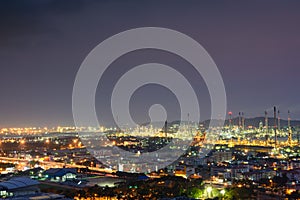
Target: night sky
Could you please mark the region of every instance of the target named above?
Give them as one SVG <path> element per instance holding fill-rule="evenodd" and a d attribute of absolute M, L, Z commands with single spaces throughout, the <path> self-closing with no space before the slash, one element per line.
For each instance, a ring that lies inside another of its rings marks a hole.
<path fill-rule="evenodd" d="M 300 1 L 213 1 L 178 1 L 174 0 L 164 1 L 114 1 L 104 0 L 100 1 L 78 0 L 35 0 L 20 1 L 12 0 L 0 0 L 0 127 L 72 125 L 72 89 L 76 74 L 83 60 L 92 49 L 102 41 L 111 36 L 127 29 L 152 26 L 170 28 L 186 34 L 198 41 L 209 53 L 217 65 L 223 77 L 227 93 L 228 109 L 236 115 L 239 111 L 243 111 L 246 117 L 263 116 L 265 110 L 271 110 L 274 105 L 278 106 L 283 119 L 287 117 L 287 109 L 291 110 L 292 118 L 300 120 L 300 96 L 299 91 L 300 77 Z M 113 64 L 115 68 L 155 60 L 170 64 L 184 71 L 186 63 L 165 52 L 148 51 L 126 56 Z M 100 113 L 108 107 L 107 102 L 100 94 L 109 95 L 109 87 L 103 92 L 97 92 L 97 109 Z M 147 104 L 159 101 L 154 98 L 162 88 L 151 87 L 145 89 L 150 91 Z M 191 81 L 198 90 L 198 98 L 207 92 L 201 83 L 197 86 L 196 78 L 192 76 Z M 173 96 L 167 92 L 163 100 L 177 105 L 176 101 L 168 100 Z M 141 104 L 138 97 L 143 92 L 137 91 L 137 102 L 136 107 L 143 111 Z M 209 111 L 203 108 L 202 120 L 209 118 Z M 208 104 L 209 98 L 202 97 L 202 105 Z M 109 116 L 104 118 L 104 124 L 110 121 Z"/>

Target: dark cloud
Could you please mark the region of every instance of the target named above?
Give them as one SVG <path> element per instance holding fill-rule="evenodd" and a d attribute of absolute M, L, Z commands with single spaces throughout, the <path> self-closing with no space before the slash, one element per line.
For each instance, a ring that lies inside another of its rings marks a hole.
<path fill-rule="evenodd" d="M 31 0 L 24 1 L 10 0 L 2 0 L 0 3 L 0 19 L 1 33 L 0 33 L 2 41 L 9 40 L 15 37 L 27 35 L 33 36 L 53 31 L 55 28 L 55 24 L 53 24 L 46 18 L 50 15 L 64 15 L 75 12 L 78 13 L 88 5 L 89 5 L 87 1 L 79 0 L 75 0 L 71 3 L 66 0 L 45 0 L 41 1 Z M 89 1 L 90 4 L 94 1 Z"/>
<path fill-rule="evenodd" d="M 241 109 L 249 116 L 263 115 L 263 111 L 275 105 L 279 105 L 283 111 L 292 108 L 293 118 L 300 118 L 299 102 L 300 98 L 297 88 L 299 84 L 300 62 L 298 54 L 300 50 L 300 18 L 300 1 L 249 1 L 245 2 L 229 1 L 173 1 L 144 1 L 74 0 L 70 1 L 64 0 L 29 0 L 25 1 L 9 0 L 0 0 L 0 126 L 5 126 L 38 124 L 45 125 L 72 124 L 71 98 L 73 82 L 77 71 L 83 59 L 96 45 L 108 37 L 119 32 L 132 28 L 146 26 L 156 26 L 170 28 L 186 33 L 201 43 L 214 59 L 223 76 L 227 92 L 229 109 L 236 113 Z M 143 59 L 147 60 L 148 56 L 141 56 L 137 61 L 142 63 Z M 125 64 L 131 60 L 123 60 Z"/>

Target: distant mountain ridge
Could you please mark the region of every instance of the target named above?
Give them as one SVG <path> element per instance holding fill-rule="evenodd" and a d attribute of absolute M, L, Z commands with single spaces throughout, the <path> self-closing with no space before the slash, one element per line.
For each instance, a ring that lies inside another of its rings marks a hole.
<path fill-rule="evenodd" d="M 265 127 L 265 118 L 263 117 L 255 117 L 253 118 L 245 118 L 245 125 L 246 127 L 249 126 L 259 127 L 259 123 L 262 122 Z M 300 120 L 291 120 L 291 126 L 294 127 L 300 127 Z M 288 120 L 280 119 L 280 126 L 283 127 L 287 127 L 288 125 Z M 274 126 L 274 118 L 268 118 L 268 126 Z M 233 125 L 237 125 L 239 124 L 239 120 L 237 116 L 236 118 L 233 118 L 232 121 Z M 202 122 L 205 127 L 208 127 L 211 120 L 206 120 Z M 224 125 L 229 125 L 229 119 L 226 119 Z M 219 120 L 215 120 L 215 122 L 220 124 L 222 122 Z M 278 123 L 278 121 L 275 122 Z"/>
<path fill-rule="evenodd" d="M 265 125 L 265 118 L 263 117 L 255 117 L 253 118 L 245 118 L 245 127 L 249 126 L 258 127 L 259 127 L 259 123 L 262 122 L 264 127 Z M 210 120 L 205 120 L 201 122 L 200 123 L 204 125 L 204 127 L 208 128 L 210 122 L 212 121 L 214 125 L 221 126 L 225 125 L 229 125 L 229 119 L 227 119 L 223 122 L 222 120 L 214 119 Z M 288 120 L 282 119 L 280 119 L 280 126 L 281 128 L 289 126 L 288 125 Z M 300 129 L 300 120 L 291 120 L 291 126 L 294 127 L 299 127 Z M 274 125 L 274 118 L 270 118 L 272 117 L 268 118 L 268 125 L 269 127 L 273 127 Z M 236 118 L 233 118 L 232 121 L 233 125 L 237 125 L 239 124 L 239 120 L 237 116 Z M 163 122 L 152 122 L 151 124 L 158 127 L 161 127 L 158 125 L 161 125 L 165 123 Z M 168 122 L 168 125 L 173 124 L 178 124 L 181 122 L 178 120 L 174 120 L 176 121 Z M 140 125 L 144 126 L 151 125 L 149 124 L 151 123 L 145 123 Z M 182 122 L 185 123 L 189 123 L 186 121 Z M 275 122 L 278 123 L 278 121 Z"/>

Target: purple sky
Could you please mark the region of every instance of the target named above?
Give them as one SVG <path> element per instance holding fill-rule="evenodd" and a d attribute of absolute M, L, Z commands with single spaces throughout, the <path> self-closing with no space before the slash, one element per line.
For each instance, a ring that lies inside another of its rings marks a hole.
<path fill-rule="evenodd" d="M 112 35 L 131 28 L 150 26 L 165 27 L 180 31 L 192 37 L 205 47 L 216 63 L 223 77 L 227 93 L 228 107 L 235 114 L 242 110 L 247 117 L 262 116 L 265 110 L 271 110 L 273 105 L 278 105 L 282 118 L 287 118 L 287 109 L 291 110 L 292 118 L 300 119 L 300 97 L 299 92 L 300 78 L 300 25 L 300 1 L 225 1 L 178 1 L 174 0 L 164 1 L 113 1 L 105 0 L 101 1 L 77 0 L 68 1 L 64 0 L 29 0 L 20 2 L 15 0 L 0 0 L 0 127 L 32 125 L 48 126 L 73 124 L 72 113 L 72 88 L 76 73 L 86 55 L 99 43 Z M 183 71 L 186 64 L 173 56 L 163 52 L 145 52 L 141 53 L 134 56 L 130 55 L 113 63 L 116 68 L 136 63 L 140 64 L 154 60 L 173 64 Z M 97 110 L 107 110 L 107 97 L 97 96 Z M 157 90 L 151 87 L 146 89 L 150 89 L 147 105 L 157 101 Z M 174 97 L 170 94 L 166 94 L 162 101 L 177 105 L 176 101 L 168 100 Z M 198 94 L 200 98 L 206 93 L 203 83 L 199 83 Z M 204 108 L 202 119 L 209 118 L 209 111 Z M 198 88 L 197 77 L 192 77 L 193 86 Z M 209 99 L 205 97 L 201 100 L 203 105 L 209 104 Z M 137 108 L 143 109 L 137 99 Z M 108 95 L 110 88 L 106 88 L 104 93 Z M 136 95 L 138 100 L 139 94 L 144 94 L 138 91 Z M 110 121 L 108 116 L 104 123 Z"/>

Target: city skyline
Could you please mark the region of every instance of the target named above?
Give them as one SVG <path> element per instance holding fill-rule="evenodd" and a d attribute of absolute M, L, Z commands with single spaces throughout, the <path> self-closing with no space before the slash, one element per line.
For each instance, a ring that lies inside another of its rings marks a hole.
<path fill-rule="evenodd" d="M 235 199 L 300 199 L 300 96 L 298 92 L 300 69 L 300 11 L 300 1 L 293 0 L 287 1 L 278 0 L 228 1 L 168 0 L 164 1 L 54 0 L 0 0 L 0 198 L 12 200 L 54 199 L 69 200 L 105 200 L 150 199 L 154 200 Z"/>

